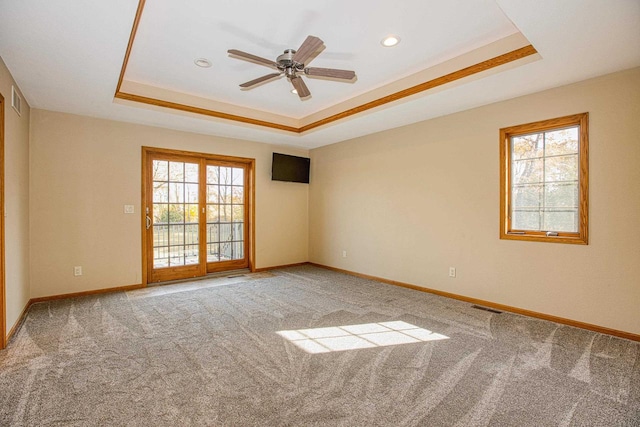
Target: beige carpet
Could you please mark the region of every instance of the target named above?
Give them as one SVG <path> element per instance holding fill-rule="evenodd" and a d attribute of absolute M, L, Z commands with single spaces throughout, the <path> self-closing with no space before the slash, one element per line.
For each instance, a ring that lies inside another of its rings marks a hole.
<path fill-rule="evenodd" d="M 165 426 L 202 425 L 223 426 L 640 426 L 640 345 L 630 341 L 507 313 L 497 314 L 472 308 L 469 304 L 307 266 L 242 277 L 213 279 L 198 282 L 37 304 L 32 306 L 20 331 L 0 355 L 0 426 Z"/>

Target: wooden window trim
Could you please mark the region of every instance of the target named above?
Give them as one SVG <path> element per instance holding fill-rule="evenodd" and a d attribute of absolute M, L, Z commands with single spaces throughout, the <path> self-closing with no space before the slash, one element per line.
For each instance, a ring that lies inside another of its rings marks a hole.
<path fill-rule="evenodd" d="M 577 114 L 509 127 L 500 129 L 500 238 L 506 240 L 517 240 L 588 245 L 588 112 Z M 511 160 L 510 139 L 515 136 L 551 130 L 569 126 L 579 126 L 580 143 L 579 150 L 579 224 L 577 233 L 567 233 L 559 232 L 558 235 L 549 236 L 543 231 L 511 230 L 511 219 L 509 215 L 511 191 L 510 174 Z"/>

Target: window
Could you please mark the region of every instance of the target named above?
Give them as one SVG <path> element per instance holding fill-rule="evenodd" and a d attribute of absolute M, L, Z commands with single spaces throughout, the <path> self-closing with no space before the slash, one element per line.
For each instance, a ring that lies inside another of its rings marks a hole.
<path fill-rule="evenodd" d="M 526 240 L 564 243 L 587 244 L 588 240 L 588 113 L 574 115 L 500 129 L 501 207 L 501 239 Z"/>

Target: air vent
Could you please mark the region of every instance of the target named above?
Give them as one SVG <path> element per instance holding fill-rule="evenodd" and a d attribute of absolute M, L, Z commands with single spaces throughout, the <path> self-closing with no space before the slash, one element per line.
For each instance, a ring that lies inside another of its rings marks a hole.
<path fill-rule="evenodd" d="M 226 277 L 228 278 L 232 278 L 243 277 L 247 276 L 244 274 L 235 274 L 237 275 L 232 275 Z"/>
<path fill-rule="evenodd" d="M 12 106 L 15 111 L 16 111 L 18 115 L 21 115 L 21 103 L 22 101 L 19 94 L 18 93 L 15 88 L 15 86 L 12 86 Z"/>
<path fill-rule="evenodd" d="M 472 305 L 472 309 L 473 308 L 481 310 L 486 311 L 497 314 L 501 314 L 503 312 L 498 310 L 476 305 Z"/>

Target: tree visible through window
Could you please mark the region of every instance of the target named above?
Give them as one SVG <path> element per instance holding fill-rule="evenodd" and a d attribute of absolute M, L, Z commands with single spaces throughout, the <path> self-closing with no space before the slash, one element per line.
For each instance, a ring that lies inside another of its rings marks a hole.
<path fill-rule="evenodd" d="M 588 114 L 584 113 L 565 117 L 501 129 L 501 238 L 587 244 L 588 190 Z"/>

